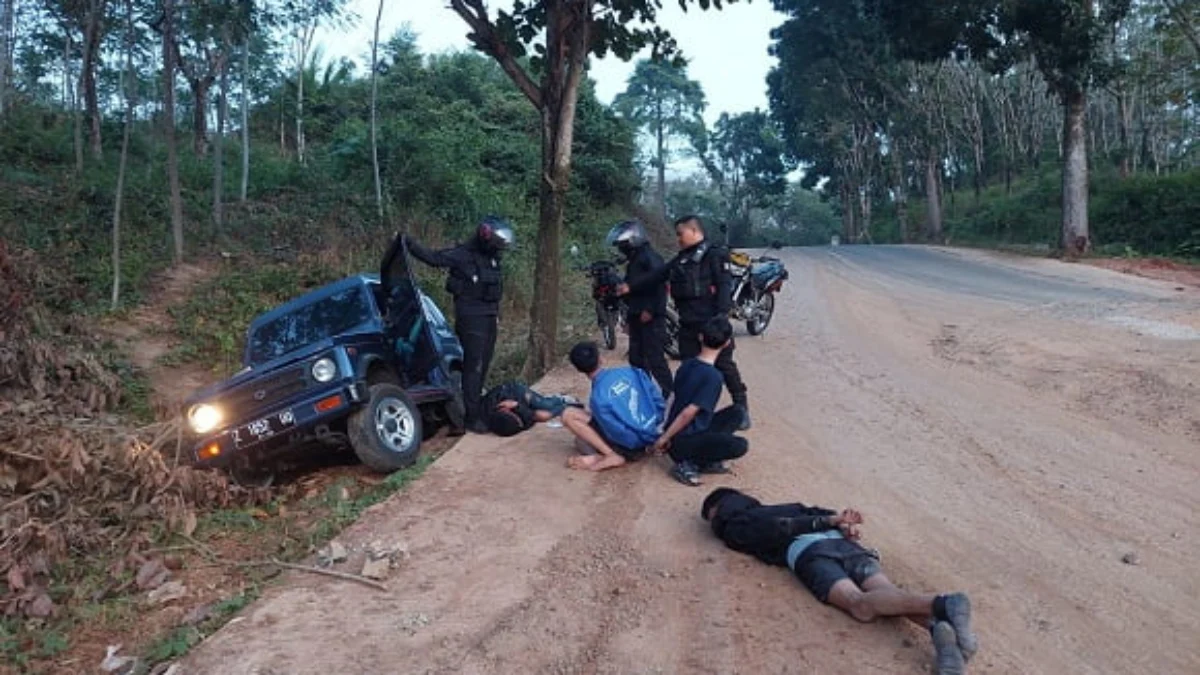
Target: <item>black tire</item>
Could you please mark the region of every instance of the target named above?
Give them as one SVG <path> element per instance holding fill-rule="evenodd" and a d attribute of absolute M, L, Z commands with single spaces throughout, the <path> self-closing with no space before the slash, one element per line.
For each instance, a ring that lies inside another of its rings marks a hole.
<path fill-rule="evenodd" d="M 617 319 L 616 312 L 604 310 L 604 313 L 601 328 L 604 346 L 608 350 L 612 350 L 616 348 L 617 340 Z"/>
<path fill-rule="evenodd" d="M 664 322 L 664 326 L 665 334 L 663 343 L 664 347 L 664 351 L 669 358 L 673 360 L 680 360 L 679 339 L 679 323 L 677 318 L 673 312 L 668 312 Z"/>
<path fill-rule="evenodd" d="M 353 450 L 363 464 L 376 471 L 388 473 L 410 466 L 416 461 L 421 447 L 423 430 L 421 412 L 403 388 L 392 384 L 379 383 L 369 386 L 369 397 L 367 403 L 351 414 L 348 420 L 348 433 Z"/>
<path fill-rule="evenodd" d="M 767 329 L 771 321 L 775 308 L 774 293 L 767 293 L 760 299 L 760 310 L 753 320 L 747 321 L 746 326 L 750 335 L 755 336 L 763 334 Z"/>

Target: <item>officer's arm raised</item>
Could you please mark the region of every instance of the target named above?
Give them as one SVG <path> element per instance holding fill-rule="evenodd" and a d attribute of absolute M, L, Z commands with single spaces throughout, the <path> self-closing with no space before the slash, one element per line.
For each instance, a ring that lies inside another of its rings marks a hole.
<path fill-rule="evenodd" d="M 431 250 L 422 245 L 414 239 L 406 235 L 405 242 L 409 250 L 413 257 L 428 265 L 436 267 L 452 267 L 458 264 L 457 258 L 453 254 L 454 248 L 439 250 Z"/>

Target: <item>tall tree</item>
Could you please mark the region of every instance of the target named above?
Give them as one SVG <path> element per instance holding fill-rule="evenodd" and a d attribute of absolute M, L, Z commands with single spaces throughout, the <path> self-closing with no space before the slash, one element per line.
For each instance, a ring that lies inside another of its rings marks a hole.
<path fill-rule="evenodd" d="M 102 154 L 102 132 L 96 74 L 104 32 L 107 0 L 73 0 L 64 4 L 67 10 L 77 21 L 82 33 L 82 54 L 79 89 L 83 95 L 89 138 L 89 144 L 93 157 L 99 159 Z"/>
<path fill-rule="evenodd" d="M 167 168 L 173 244 L 173 260 L 176 265 L 183 263 L 184 239 L 181 184 L 180 186 L 175 110 L 176 57 L 176 9 L 175 0 L 162 0 L 163 13 L 158 23 L 162 38 L 162 89 L 163 103 L 162 120 L 164 137 L 167 150 Z"/>
<path fill-rule="evenodd" d="M 649 44 L 655 44 L 658 56 L 670 56 L 676 45 L 667 32 L 654 24 L 662 0 L 515 0 L 510 11 L 499 10 L 493 18 L 484 0 L 449 0 L 450 7 L 469 25 L 469 37 L 474 47 L 495 59 L 540 115 L 542 144 L 539 196 L 540 206 L 534 296 L 531 306 L 529 348 L 524 373 L 529 377 L 540 375 L 556 364 L 561 266 L 561 237 L 566 194 L 570 179 L 575 117 L 579 90 L 590 55 L 601 57 L 611 53 L 626 61 Z M 736 0 L 677 0 L 680 6 L 721 7 Z M 530 48 L 534 52 L 527 61 L 523 60 Z"/>
<path fill-rule="evenodd" d="M 1132 0 L 895 0 L 881 0 L 880 14 L 889 29 L 890 40 L 899 53 L 918 59 L 936 59 L 966 50 L 1001 73 L 1025 56 L 1033 56 L 1051 91 L 1058 97 L 1062 107 L 1062 153 L 1063 159 L 1061 244 L 1064 255 L 1074 258 L 1086 252 L 1091 246 L 1088 221 L 1087 111 L 1089 90 L 1111 74 L 1104 55 L 1110 29 L 1128 14 Z"/>
<path fill-rule="evenodd" d="M 637 63 L 634 73 L 629 77 L 626 90 L 615 97 L 613 104 L 617 111 L 651 136 L 655 142 L 652 164 L 657 169 L 657 192 L 661 214 L 666 217 L 666 168 L 671 156 L 671 141 L 678 138 L 691 139 L 704 130 L 703 114 L 706 104 L 701 84 L 687 77 L 687 64 L 681 58 L 677 62 L 643 59 Z"/>
<path fill-rule="evenodd" d="M 777 129 L 766 113 L 757 109 L 752 112 L 731 115 L 722 113 L 708 142 L 709 155 L 704 162 L 725 200 L 732 227 L 728 228 L 729 243 L 736 246 L 745 246 L 751 235 L 751 209 L 766 205 L 771 197 L 784 194 L 787 187 L 786 176 L 790 168 L 785 162 L 785 148 Z"/>
<path fill-rule="evenodd" d="M 133 14 L 133 0 L 125 0 L 126 39 L 124 48 L 126 61 L 125 69 L 121 78 L 121 87 L 125 100 L 125 117 L 114 202 L 112 222 L 112 258 L 113 278 L 110 308 L 115 311 L 119 305 L 121 278 L 121 221 L 130 137 L 134 116 L 137 81 L 137 74 L 134 67 L 133 54 L 136 41 Z"/>
<path fill-rule="evenodd" d="M 9 103 L 9 91 L 13 74 L 13 69 L 15 45 L 15 35 L 14 31 L 16 6 L 14 0 L 0 0 L 0 119 L 4 119 Z"/>
<path fill-rule="evenodd" d="M 378 144 L 378 53 L 380 25 L 384 6 L 383 0 L 379 1 L 374 27 L 371 56 L 371 91 L 370 114 L 370 133 L 373 175 L 377 209 L 377 214 L 382 225 L 384 215 L 382 189 L 379 161 Z"/>

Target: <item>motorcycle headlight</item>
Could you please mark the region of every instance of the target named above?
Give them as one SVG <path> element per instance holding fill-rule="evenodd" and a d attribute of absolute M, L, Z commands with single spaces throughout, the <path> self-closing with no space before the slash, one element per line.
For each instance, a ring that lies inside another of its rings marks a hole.
<path fill-rule="evenodd" d="M 336 365 L 332 359 L 326 357 L 318 360 L 313 364 L 311 371 L 314 380 L 321 383 L 326 383 L 332 381 L 337 374 L 337 369 Z"/>
<path fill-rule="evenodd" d="M 206 404 L 200 404 L 193 407 L 190 411 L 188 417 L 190 426 L 195 433 L 200 434 L 204 434 L 214 430 L 223 422 L 223 414 L 217 407 Z"/>

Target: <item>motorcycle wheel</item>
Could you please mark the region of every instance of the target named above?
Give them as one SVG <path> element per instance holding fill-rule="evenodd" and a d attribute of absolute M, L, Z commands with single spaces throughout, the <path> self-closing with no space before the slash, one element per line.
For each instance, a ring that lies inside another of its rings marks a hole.
<path fill-rule="evenodd" d="M 759 307 L 754 316 L 746 323 L 749 334 L 755 336 L 763 334 L 769 325 L 774 313 L 775 305 L 773 293 L 765 293 L 758 302 Z"/>
<path fill-rule="evenodd" d="M 616 312 L 606 312 L 601 325 L 603 341 L 606 349 L 611 350 L 615 349 L 617 341 L 617 319 Z"/>

